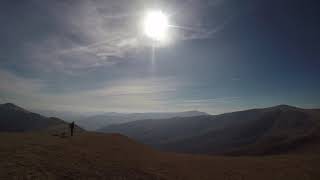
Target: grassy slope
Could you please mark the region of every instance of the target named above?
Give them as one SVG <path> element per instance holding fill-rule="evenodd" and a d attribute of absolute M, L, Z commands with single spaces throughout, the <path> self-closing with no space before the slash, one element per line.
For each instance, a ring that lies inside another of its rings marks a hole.
<path fill-rule="evenodd" d="M 81 133 L 76 136 L 64 138 L 43 134 L 3 134 L 0 134 L 0 179 L 9 179 L 15 177 L 33 178 L 38 176 L 42 179 L 78 179 L 83 178 L 120 180 L 131 179 L 144 179 L 148 180 L 159 179 L 200 180 L 205 179 L 209 180 L 216 179 L 236 179 L 284 180 L 319 179 L 320 175 L 320 156 L 315 153 L 303 153 L 280 156 L 250 157 L 217 157 L 201 156 L 166 153 L 161 153 L 133 141 L 121 135 L 113 134 Z M 311 152 L 320 152 L 314 150 Z"/>

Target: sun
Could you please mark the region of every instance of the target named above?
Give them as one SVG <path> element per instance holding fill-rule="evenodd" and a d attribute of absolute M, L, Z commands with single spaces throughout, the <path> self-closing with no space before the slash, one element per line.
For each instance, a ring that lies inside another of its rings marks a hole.
<path fill-rule="evenodd" d="M 143 23 L 143 29 L 146 36 L 155 41 L 163 41 L 167 38 L 169 23 L 168 16 L 164 13 L 163 12 L 158 10 L 153 10 L 155 11 L 151 11 L 147 12 L 144 18 Z"/>

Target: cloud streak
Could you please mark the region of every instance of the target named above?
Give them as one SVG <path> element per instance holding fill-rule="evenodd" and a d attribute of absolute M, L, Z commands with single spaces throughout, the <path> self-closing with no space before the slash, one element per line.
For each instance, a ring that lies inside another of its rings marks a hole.
<path fill-rule="evenodd" d="M 123 0 L 117 1 L 82 1 L 58 2 L 51 3 L 50 14 L 57 22 L 57 28 L 61 29 L 60 33 L 50 34 L 40 41 L 28 43 L 25 50 L 32 60 L 38 69 L 43 69 L 41 65 L 46 66 L 48 65 L 57 71 L 61 71 L 70 74 L 75 71 L 85 68 L 92 68 L 113 65 L 124 59 L 131 59 L 146 50 L 150 43 L 141 33 L 140 20 L 142 15 L 146 7 L 140 6 L 141 2 L 134 3 L 130 1 L 130 4 L 138 4 L 134 7 L 128 6 L 128 1 Z M 198 12 L 195 10 L 188 12 L 188 17 L 194 17 L 189 21 L 183 20 L 182 30 L 172 30 L 172 35 L 173 41 L 181 41 L 212 38 L 217 33 L 223 30 L 230 20 L 225 20 L 222 24 L 211 27 L 207 27 L 201 24 L 201 15 L 198 14 L 202 7 L 199 7 Z M 62 9 L 61 14 L 58 13 L 57 9 Z M 179 27 L 179 22 L 175 22 Z"/>
<path fill-rule="evenodd" d="M 178 83 L 174 77 L 162 78 L 145 78 L 116 81 L 107 83 L 103 86 L 89 90 L 65 92 L 66 93 L 50 93 L 45 90 L 49 86 L 48 82 L 21 77 L 5 70 L 0 70 L 0 83 L 1 81 L 0 91 L 5 96 L 0 97 L 1 102 L 13 102 L 31 109 L 63 111 L 78 112 L 93 112 L 114 111 L 137 112 L 167 111 L 202 110 L 215 114 L 225 112 L 235 103 L 242 99 L 239 97 L 230 97 L 202 99 L 200 98 L 178 101 L 174 98 L 181 90 L 186 88 L 189 84 Z"/>
<path fill-rule="evenodd" d="M 0 90 L 3 94 L 3 92 L 16 94 L 19 95 L 35 93 L 36 94 L 44 88 L 44 85 L 42 80 L 31 79 L 20 77 L 17 76 L 10 72 L 6 70 L 0 69 Z"/>
<path fill-rule="evenodd" d="M 2 95 L 6 95 L 0 97 L 2 102 L 11 102 L 23 105 L 28 104 L 28 107 L 34 109 L 53 110 L 84 111 L 122 111 L 125 109 L 135 111 L 153 111 L 161 109 L 165 103 L 167 98 L 175 94 L 179 87 L 172 78 L 155 78 L 133 79 L 120 81 L 110 82 L 99 88 L 75 92 L 58 93 L 50 93 L 44 90 L 48 87 L 47 82 L 24 78 L 1 69 L 0 74 L 0 90 Z"/>

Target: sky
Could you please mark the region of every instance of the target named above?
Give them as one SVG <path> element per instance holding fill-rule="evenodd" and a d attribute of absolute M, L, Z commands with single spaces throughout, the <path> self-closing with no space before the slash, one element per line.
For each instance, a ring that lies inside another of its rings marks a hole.
<path fill-rule="evenodd" d="M 81 112 L 153 112 L 197 110 L 215 114 L 240 110 L 286 104 L 307 108 L 320 108 L 320 10 L 320 3 L 316 0 L 242 0 L 96 0 L 0 0 L 0 103 L 11 102 L 29 109 Z M 155 9 L 167 13 L 172 26 L 180 26 L 170 28 L 168 34 L 168 42 L 158 45 L 155 49 L 155 58 L 152 62 L 152 42 L 142 33 L 141 22 L 146 11 Z"/>

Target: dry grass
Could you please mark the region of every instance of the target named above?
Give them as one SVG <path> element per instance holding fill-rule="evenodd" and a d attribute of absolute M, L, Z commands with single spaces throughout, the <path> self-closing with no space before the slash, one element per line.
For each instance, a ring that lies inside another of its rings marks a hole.
<path fill-rule="evenodd" d="M 81 133 L 73 137 L 60 138 L 62 137 L 43 134 L 22 134 L 0 134 L 0 179 L 96 179 L 125 180 L 129 179 L 136 180 L 160 180 L 165 179 L 188 180 L 259 180 L 300 180 L 304 179 L 309 180 L 318 180 L 320 177 L 320 156 L 314 153 L 306 153 L 277 156 L 253 157 L 223 157 L 201 156 L 167 153 L 158 152 L 148 147 L 137 143 L 121 135 L 113 134 Z"/>

